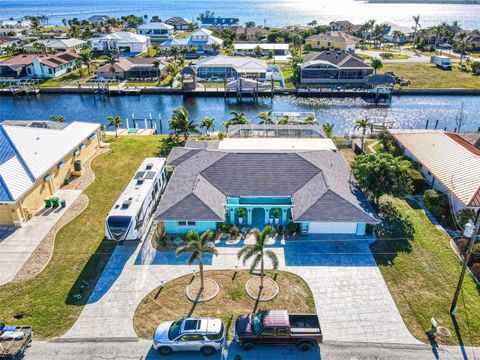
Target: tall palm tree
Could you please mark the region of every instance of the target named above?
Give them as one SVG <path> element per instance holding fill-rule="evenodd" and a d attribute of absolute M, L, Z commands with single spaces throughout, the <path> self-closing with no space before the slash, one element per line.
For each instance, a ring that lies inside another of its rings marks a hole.
<path fill-rule="evenodd" d="M 215 44 L 211 44 L 213 45 L 211 46 L 214 53 L 218 53 L 221 47 L 218 43 L 213 43 Z"/>
<path fill-rule="evenodd" d="M 82 49 L 79 53 L 80 60 L 81 64 L 86 66 L 87 70 L 87 74 L 90 74 L 90 62 L 92 59 L 92 51 L 89 49 Z"/>
<path fill-rule="evenodd" d="M 250 245 L 246 246 L 239 251 L 237 255 L 238 259 L 242 260 L 244 265 L 248 260 L 253 258 L 253 260 L 250 267 L 250 271 L 253 272 L 260 263 L 261 280 L 260 285 L 260 292 L 263 288 L 264 282 L 264 266 L 265 256 L 271 260 L 273 267 L 273 269 L 277 269 L 279 263 L 277 255 L 271 250 L 264 249 L 269 236 L 273 235 L 275 231 L 272 226 L 268 225 L 263 230 L 261 233 L 257 228 L 253 230 L 255 238 L 255 243 Z"/>
<path fill-rule="evenodd" d="M 200 124 L 200 128 L 205 129 L 205 132 L 208 137 L 211 130 L 212 131 L 213 131 L 215 127 L 214 123 L 214 119 L 209 117 L 205 117 L 205 118 L 201 120 Z"/>
<path fill-rule="evenodd" d="M 170 49 L 169 54 L 174 57 L 174 61 L 176 62 L 177 58 L 180 53 L 180 51 L 178 47 L 174 46 Z"/>
<path fill-rule="evenodd" d="M 169 126 L 171 131 L 178 137 L 179 134 L 183 134 L 185 140 L 188 140 L 189 134 L 194 133 L 200 133 L 194 120 L 191 119 L 188 111 L 185 107 L 181 106 L 173 111 L 172 115 L 169 121 Z"/>
<path fill-rule="evenodd" d="M 152 50 L 153 48 L 154 54 L 153 53 L 152 57 L 157 55 L 160 50 L 160 45 L 156 43 L 152 45 Z"/>
<path fill-rule="evenodd" d="M 463 31 L 458 34 L 458 40 L 456 44 L 455 44 L 460 53 L 460 60 L 459 65 L 461 66 L 463 62 L 463 58 L 467 47 L 466 39 L 467 37 L 467 33 L 464 31 Z"/>
<path fill-rule="evenodd" d="M 215 244 L 211 241 L 213 237 L 213 232 L 211 231 L 204 232 L 201 236 L 196 231 L 192 230 L 187 233 L 187 237 L 189 241 L 186 245 L 177 248 L 176 253 L 177 256 L 188 253 L 191 254 L 188 260 L 188 264 L 191 265 L 197 260 L 199 265 L 200 281 L 200 294 L 204 289 L 204 278 L 203 259 L 203 255 L 206 254 L 218 255 L 218 251 L 215 247 Z"/>
<path fill-rule="evenodd" d="M 122 127 L 122 121 L 120 116 L 115 116 L 117 117 L 111 116 L 109 116 L 106 120 L 108 121 L 107 128 L 112 127 L 112 125 L 115 129 L 115 136 L 117 139 L 118 135 L 118 129 L 121 125 Z"/>
<path fill-rule="evenodd" d="M 417 34 L 418 29 L 420 26 L 420 22 L 419 24 L 420 18 L 420 14 L 416 15 L 418 16 L 413 16 L 412 18 L 414 22 L 414 26 L 413 28 L 414 32 L 413 37 L 413 46 L 414 52 L 416 52 L 416 48 Z"/>
<path fill-rule="evenodd" d="M 260 124 L 274 124 L 274 121 L 271 116 L 272 112 L 273 111 L 265 111 L 267 112 L 262 112 L 257 115 L 257 118 L 261 119 Z"/>
<path fill-rule="evenodd" d="M 289 123 L 290 119 L 289 120 L 289 115 L 284 115 L 283 118 L 278 121 L 277 124 L 282 125 L 287 125 Z"/>
<path fill-rule="evenodd" d="M 247 124 L 249 123 L 249 121 L 246 117 L 244 113 L 242 112 L 231 111 L 230 113 L 232 116 L 232 118 L 228 120 L 228 121 L 230 125 Z"/>
<path fill-rule="evenodd" d="M 50 119 L 54 121 L 55 122 L 64 123 L 65 121 L 66 120 L 64 116 L 58 115 L 56 116 L 50 116 Z"/>
<path fill-rule="evenodd" d="M 334 124 L 328 123 L 326 123 L 322 125 L 322 128 L 326 136 L 329 138 L 332 136 Z"/>
<path fill-rule="evenodd" d="M 160 60 L 157 59 L 153 61 L 152 64 L 156 70 L 157 72 L 157 79 L 160 84 L 161 78 L 161 72 L 159 67 L 161 63 Z"/>
<path fill-rule="evenodd" d="M 106 60 L 110 67 L 109 69 L 112 74 L 112 78 L 115 79 L 115 64 L 119 61 L 116 56 L 113 55 L 113 54 L 109 54 L 106 56 Z"/>
<path fill-rule="evenodd" d="M 365 117 L 366 118 L 360 118 L 356 120 L 354 128 L 355 130 L 362 129 L 361 146 L 362 152 L 364 149 L 364 141 L 367 129 L 370 129 L 371 132 L 373 125 L 369 120 L 369 119 Z"/>

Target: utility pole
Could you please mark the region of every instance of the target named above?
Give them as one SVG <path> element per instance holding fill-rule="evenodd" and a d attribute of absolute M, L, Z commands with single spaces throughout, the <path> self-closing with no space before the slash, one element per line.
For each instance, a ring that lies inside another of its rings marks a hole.
<path fill-rule="evenodd" d="M 480 209 L 476 215 L 476 220 L 474 225 L 471 221 L 465 227 L 464 234 L 467 238 L 470 234 L 471 236 L 469 246 L 465 255 L 461 272 L 459 280 L 457 286 L 452 304 L 450 309 L 450 313 L 455 316 L 457 312 L 457 303 L 460 292 L 463 282 L 466 270 L 472 251 L 480 226 Z"/>

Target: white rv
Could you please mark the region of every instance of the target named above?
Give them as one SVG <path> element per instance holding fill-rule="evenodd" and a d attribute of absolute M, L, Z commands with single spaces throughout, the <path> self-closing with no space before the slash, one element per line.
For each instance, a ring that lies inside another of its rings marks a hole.
<path fill-rule="evenodd" d="M 151 217 L 157 206 L 166 183 L 165 158 L 157 158 L 147 158 L 144 160 L 134 176 L 110 211 L 107 217 L 105 227 L 105 234 L 108 239 L 119 241 L 141 239 L 146 231 Z"/>

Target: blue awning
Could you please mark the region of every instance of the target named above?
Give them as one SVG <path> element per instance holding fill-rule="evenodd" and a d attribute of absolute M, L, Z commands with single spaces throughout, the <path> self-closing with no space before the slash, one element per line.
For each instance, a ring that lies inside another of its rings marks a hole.
<path fill-rule="evenodd" d="M 95 138 L 96 134 L 94 133 L 93 133 L 89 135 L 87 139 L 91 141 L 92 140 Z"/>
<path fill-rule="evenodd" d="M 57 167 L 60 168 L 64 167 L 65 164 L 61 161 L 57 163 Z"/>
<path fill-rule="evenodd" d="M 80 154 L 80 150 L 78 149 L 77 149 L 72 153 L 76 156 L 78 156 Z"/>
<path fill-rule="evenodd" d="M 46 181 L 50 181 L 51 180 L 51 176 L 52 175 L 48 174 L 42 178 Z"/>
<path fill-rule="evenodd" d="M 82 142 L 79 146 L 80 149 L 84 149 L 85 148 L 85 144 L 83 143 Z"/>

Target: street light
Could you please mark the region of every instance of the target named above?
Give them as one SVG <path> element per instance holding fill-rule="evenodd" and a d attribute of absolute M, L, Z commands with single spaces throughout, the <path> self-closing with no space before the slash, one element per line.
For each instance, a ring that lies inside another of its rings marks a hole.
<path fill-rule="evenodd" d="M 476 217 L 475 226 L 471 220 L 465 225 L 465 229 L 463 234 L 466 238 L 471 237 L 470 241 L 469 246 L 464 257 L 464 259 L 460 276 L 457 286 L 452 304 L 450 309 L 450 313 L 455 316 L 457 312 L 457 302 L 464 278 L 466 270 L 472 251 L 480 226 L 480 210 L 476 213 Z"/>

